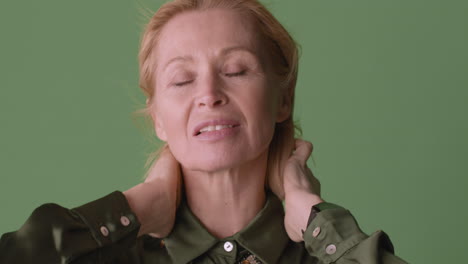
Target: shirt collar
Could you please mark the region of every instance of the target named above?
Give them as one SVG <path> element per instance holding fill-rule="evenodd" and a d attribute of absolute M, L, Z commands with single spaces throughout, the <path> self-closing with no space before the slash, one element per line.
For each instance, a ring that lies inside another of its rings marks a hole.
<path fill-rule="evenodd" d="M 266 264 L 272 264 L 277 262 L 289 240 L 284 227 L 284 212 L 281 201 L 272 193 L 268 191 L 266 203 L 264 207 L 248 225 L 243 229 L 229 238 L 224 238 L 223 240 L 230 239 L 234 240 Z M 208 251 L 221 240 L 210 234 L 191 211 L 184 200 L 178 210 L 175 224 L 171 233 L 164 241 L 169 254 L 176 264 L 183 264 L 187 263 Z"/>

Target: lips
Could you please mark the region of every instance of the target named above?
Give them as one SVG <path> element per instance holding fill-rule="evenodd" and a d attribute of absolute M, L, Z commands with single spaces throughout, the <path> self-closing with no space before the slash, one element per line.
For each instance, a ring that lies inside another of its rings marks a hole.
<path fill-rule="evenodd" d="M 234 128 L 239 126 L 239 122 L 232 120 L 209 120 L 211 121 L 206 121 L 198 124 L 194 129 L 193 132 L 193 136 L 198 136 L 204 133 L 209 132 L 216 131 L 220 131 L 224 129 Z"/>

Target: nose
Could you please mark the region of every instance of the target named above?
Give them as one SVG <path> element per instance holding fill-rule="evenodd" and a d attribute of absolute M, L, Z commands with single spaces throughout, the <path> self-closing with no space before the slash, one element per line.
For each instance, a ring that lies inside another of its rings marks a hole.
<path fill-rule="evenodd" d="M 205 107 L 209 108 L 218 107 L 224 105 L 228 103 L 228 98 L 225 93 L 224 89 L 223 84 L 215 74 L 210 74 L 204 78 L 199 84 L 199 95 L 197 99 L 197 105 L 200 107 Z"/>

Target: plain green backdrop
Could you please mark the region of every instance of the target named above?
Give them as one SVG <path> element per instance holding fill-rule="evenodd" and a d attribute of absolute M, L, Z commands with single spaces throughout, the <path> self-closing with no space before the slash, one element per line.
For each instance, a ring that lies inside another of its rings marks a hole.
<path fill-rule="evenodd" d="M 373 1 L 369 0 L 288 1 L 269 0 L 264 2 L 302 46 L 295 116 L 302 125 L 305 139 L 313 141 L 315 165 L 309 162 L 321 182 L 323 195 L 326 200 L 340 204 L 351 210 L 364 230 L 369 233 L 382 228 L 391 237 L 398 255 L 411 263 L 459 263 L 464 257 L 468 243 L 467 181 L 468 134 L 468 1 L 402 0 Z M 140 10 L 143 6 L 156 10 L 161 1 L 139 0 L 121 1 L 1 0 L 0 9 L 0 234 L 18 229 L 35 207 L 47 202 L 54 202 L 67 207 L 73 207 L 103 196 L 114 190 L 125 190 L 141 181 L 146 155 L 156 147 L 135 124 L 131 113 L 143 105 L 144 98 L 138 87 L 137 54 L 141 30 L 146 20 Z"/>

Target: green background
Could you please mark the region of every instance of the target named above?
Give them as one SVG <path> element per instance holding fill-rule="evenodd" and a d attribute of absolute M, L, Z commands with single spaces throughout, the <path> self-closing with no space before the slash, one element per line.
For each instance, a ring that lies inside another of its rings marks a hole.
<path fill-rule="evenodd" d="M 468 135 L 468 3 L 464 1 L 403 0 L 381 1 L 362 0 L 280 1 L 264 1 L 302 46 L 295 115 L 303 126 L 304 138 L 313 141 L 315 165 L 310 164 L 322 184 L 324 199 L 350 208 L 364 230 L 369 233 L 381 228 L 390 235 L 398 255 L 412 263 L 437 263 L 460 262 L 468 244 L 467 181 Z M 139 9 L 146 7 L 155 10 L 161 2 L 145 0 L 119 1 L 74 1 L 58 0 L 34 1 L 2 0 L 0 4 L 0 177 L 0 233 L 18 229 L 35 207 L 47 202 L 55 202 L 67 207 L 73 207 L 100 197 L 114 190 L 125 190 L 141 181 L 146 155 L 155 148 L 154 144 L 133 120 L 132 113 L 143 105 L 144 99 L 138 88 L 137 54 L 141 30 L 146 20 Z"/>

